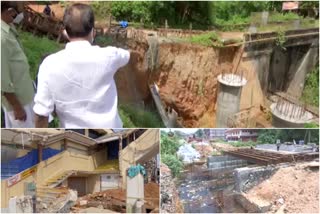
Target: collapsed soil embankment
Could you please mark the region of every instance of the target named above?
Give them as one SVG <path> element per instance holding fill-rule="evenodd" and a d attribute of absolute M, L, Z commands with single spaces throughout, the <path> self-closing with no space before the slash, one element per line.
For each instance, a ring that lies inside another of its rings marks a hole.
<path fill-rule="evenodd" d="M 246 194 L 248 198 L 257 201 L 266 201 L 273 204 L 272 210 L 275 211 L 279 210 L 281 208 L 284 212 L 293 213 L 319 213 L 319 164 L 318 162 L 316 168 L 310 168 L 310 164 L 298 164 L 292 167 L 280 168 L 271 178 L 266 180 L 253 188 Z"/>
<path fill-rule="evenodd" d="M 130 63 L 119 70 L 115 76 L 120 102 L 125 103 L 136 103 L 146 105 L 150 103 L 151 97 L 149 89 L 149 84 L 156 83 L 159 89 L 161 99 L 166 107 L 172 107 L 178 114 L 179 123 L 184 127 L 216 127 L 215 116 L 216 104 L 219 87 L 217 79 L 218 75 L 225 73 L 230 73 L 235 70 L 233 66 L 240 64 L 235 73 L 241 74 L 247 79 L 247 83 L 243 89 L 241 100 L 240 109 L 244 109 L 254 106 L 258 106 L 264 102 L 261 88 L 257 74 L 250 60 L 241 60 L 240 63 L 235 61 L 241 59 L 241 48 L 235 46 L 227 47 L 210 47 L 187 43 L 164 41 L 153 37 L 142 41 L 129 40 L 125 42 L 124 46 L 132 51 Z"/>
<path fill-rule="evenodd" d="M 217 94 L 218 87 L 217 76 L 223 72 L 230 72 L 232 67 L 233 58 L 237 48 L 233 47 L 229 48 L 216 48 L 184 43 L 164 43 L 159 44 L 158 55 L 158 65 L 156 69 L 152 74 L 152 80 L 159 86 L 161 98 L 167 106 L 174 108 L 182 119 L 182 125 L 186 127 L 195 127 L 200 125 L 199 121 L 208 111 L 212 117 L 212 123 L 214 122 L 213 115 Z M 207 124 L 213 128 L 215 124 Z"/>
<path fill-rule="evenodd" d="M 149 74 L 147 62 L 145 58 L 146 57 L 146 53 L 148 49 L 148 44 L 142 42 L 138 42 L 130 40 L 125 44 L 122 45 L 127 47 L 131 52 L 130 60 L 128 64 L 122 68 L 116 73 L 114 78 L 116 82 L 119 99 L 120 102 L 125 103 L 140 103 L 146 101 L 150 95 L 148 84 Z"/>

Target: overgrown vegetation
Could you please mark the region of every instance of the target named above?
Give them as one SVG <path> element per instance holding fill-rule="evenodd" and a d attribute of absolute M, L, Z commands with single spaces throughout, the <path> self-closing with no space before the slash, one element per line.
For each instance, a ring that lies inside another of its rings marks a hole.
<path fill-rule="evenodd" d="M 277 46 L 283 50 L 287 50 L 286 49 L 284 45 L 286 41 L 285 32 L 284 33 L 283 29 L 279 28 L 277 32 L 277 37 L 275 41 L 276 42 L 276 46 Z"/>
<path fill-rule="evenodd" d="M 111 37 L 105 36 L 97 36 L 95 39 L 94 44 L 98 45 L 102 47 L 109 46 L 113 44 L 113 39 Z"/>
<path fill-rule="evenodd" d="M 147 111 L 149 110 L 143 110 L 140 108 L 131 105 L 127 105 L 121 104 L 119 107 L 119 113 L 124 125 L 124 127 L 128 128 L 139 127 L 144 128 L 142 127 L 149 128 L 157 128 L 164 127 L 160 117 L 157 112 Z"/>
<path fill-rule="evenodd" d="M 312 10 L 316 11 L 319 7 L 319 2 L 315 1 L 307 2 L 300 2 L 300 7 L 305 9 L 298 13 L 301 14 L 289 13 L 284 13 L 282 10 L 282 1 L 123 1 L 107 2 L 102 1 L 98 2 L 94 2 L 93 7 L 97 17 L 108 17 L 110 11 L 117 20 L 126 20 L 130 22 L 137 23 L 143 22 L 145 26 L 150 26 L 155 27 L 164 26 L 165 20 L 167 20 L 170 28 L 179 28 L 188 29 L 191 22 L 194 29 L 207 29 L 209 27 L 219 28 L 219 30 L 233 30 L 237 31 L 246 29 L 251 20 L 251 14 L 257 12 L 270 11 L 269 22 L 289 21 L 300 18 L 300 19 L 307 15 L 313 15 L 308 11 Z"/>
<path fill-rule="evenodd" d="M 179 142 L 180 138 L 178 136 L 174 135 L 173 137 L 169 137 L 166 132 L 162 131 L 161 132 L 161 161 L 169 167 L 174 177 L 178 176 L 181 171 L 183 168 L 183 164 L 181 160 L 177 157 L 176 153 L 181 145 Z"/>
<path fill-rule="evenodd" d="M 271 13 L 268 19 L 269 22 L 282 22 L 286 21 L 299 20 L 301 18 L 298 14 L 290 12 L 288 13 L 284 13 L 274 12 L 276 13 Z"/>
<path fill-rule="evenodd" d="M 275 144 L 277 139 L 280 139 L 282 143 L 283 142 L 292 142 L 293 140 L 297 141 L 299 140 L 303 140 L 307 141 L 308 139 L 308 133 L 306 132 L 310 132 L 310 142 L 319 144 L 319 129 L 263 129 L 259 131 L 259 135 L 257 139 L 258 143 L 264 143 Z"/>
<path fill-rule="evenodd" d="M 307 74 L 306 80 L 303 92 L 302 98 L 301 98 L 305 103 L 318 107 L 319 105 L 319 61 L 317 64 L 311 72 Z"/>
<path fill-rule="evenodd" d="M 185 39 L 189 42 L 196 44 L 198 44 L 206 46 L 219 47 L 223 46 L 223 44 L 221 40 L 218 35 L 214 32 L 209 32 L 209 33 L 192 36 L 191 38 Z"/>

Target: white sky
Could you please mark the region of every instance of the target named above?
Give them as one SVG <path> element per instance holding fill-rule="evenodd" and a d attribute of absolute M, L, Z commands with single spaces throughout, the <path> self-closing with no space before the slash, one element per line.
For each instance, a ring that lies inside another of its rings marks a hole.
<path fill-rule="evenodd" d="M 199 128 L 172 128 L 170 129 L 168 128 L 164 129 L 160 129 L 163 131 L 168 132 L 171 130 L 172 131 L 179 131 L 183 132 L 187 134 L 191 134 L 195 133 L 198 129 Z"/>

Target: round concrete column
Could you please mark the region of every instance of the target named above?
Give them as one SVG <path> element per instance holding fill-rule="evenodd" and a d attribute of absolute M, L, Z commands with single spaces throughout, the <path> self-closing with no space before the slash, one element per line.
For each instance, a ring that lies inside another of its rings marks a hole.
<path fill-rule="evenodd" d="M 247 82 L 247 80 L 237 75 L 231 74 L 224 74 L 218 76 L 219 86 L 219 90 L 217 102 L 216 125 L 217 128 L 225 128 L 227 127 L 227 123 L 228 117 L 229 117 L 239 112 L 240 106 L 240 101 L 242 88 Z"/>
<path fill-rule="evenodd" d="M 310 112 L 306 111 L 301 107 L 291 103 L 282 101 L 280 102 L 271 104 L 270 109 L 271 109 L 272 117 L 272 126 L 278 128 L 303 128 L 305 123 L 306 123 L 310 122 L 313 116 Z"/>

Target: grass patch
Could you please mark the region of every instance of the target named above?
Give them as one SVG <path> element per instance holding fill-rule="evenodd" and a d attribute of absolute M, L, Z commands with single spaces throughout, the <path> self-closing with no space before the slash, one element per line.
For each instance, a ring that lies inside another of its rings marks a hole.
<path fill-rule="evenodd" d="M 302 19 L 301 18 L 298 14 L 290 12 L 289 13 L 285 13 L 273 12 L 275 13 L 270 13 L 268 20 L 268 22 L 282 22 L 296 20 Z"/>
<path fill-rule="evenodd" d="M 213 151 L 211 155 L 214 156 L 218 156 L 222 154 L 220 151 Z"/>
<path fill-rule="evenodd" d="M 162 122 L 160 117 L 157 112 L 147 111 L 131 105 L 123 105 L 122 103 L 119 107 L 119 113 L 122 120 L 125 128 L 141 127 L 141 128 L 145 127 L 146 128 L 160 128 L 165 126 Z"/>
<path fill-rule="evenodd" d="M 95 44 L 101 46 L 99 47 L 104 47 L 112 45 L 114 42 L 112 38 L 107 36 L 98 36 L 95 38 L 95 42 L 94 42 Z"/>
<path fill-rule="evenodd" d="M 219 47 L 223 46 L 223 43 L 219 37 L 215 32 L 209 32 L 209 33 L 192 36 L 191 38 L 187 38 L 186 41 L 195 44 L 199 44 L 205 46 L 215 47 Z"/>
<path fill-rule="evenodd" d="M 309 73 L 307 75 L 305 85 L 301 99 L 306 103 L 314 106 L 319 107 L 319 62 L 318 62 L 314 69 Z"/>
<path fill-rule="evenodd" d="M 62 49 L 63 49 L 63 45 L 49 39 L 45 37 L 41 37 L 35 36 L 32 34 L 28 32 L 23 31 L 19 31 L 19 38 L 24 49 L 24 51 L 28 59 L 28 62 L 30 66 L 30 74 L 33 81 L 36 77 L 38 72 L 39 65 L 45 55 L 54 53 Z"/>

